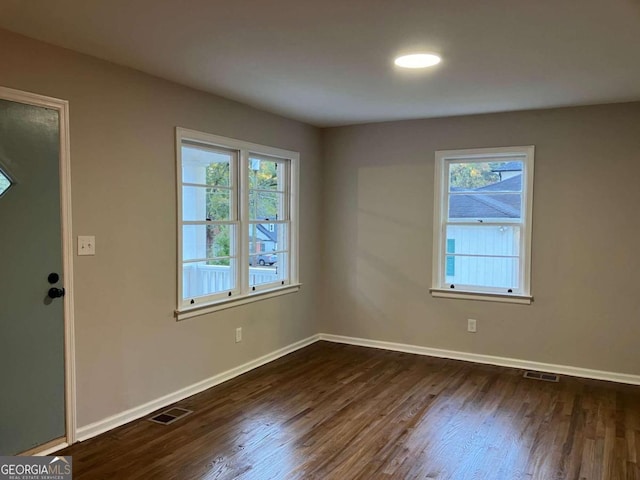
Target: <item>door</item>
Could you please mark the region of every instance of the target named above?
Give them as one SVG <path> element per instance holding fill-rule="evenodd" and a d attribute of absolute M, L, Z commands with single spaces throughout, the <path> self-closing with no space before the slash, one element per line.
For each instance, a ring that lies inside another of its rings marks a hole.
<path fill-rule="evenodd" d="M 20 103 L 0 98 L 0 166 L 2 181 L 0 200 L 0 363 L 2 370 L 0 385 L 0 455 L 10 455 L 23 452 L 56 439 L 65 438 L 65 385 L 64 308 L 62 295 L 62 247 L 59 168 L 60 162 L 60 115 L 57 109 Z"/>

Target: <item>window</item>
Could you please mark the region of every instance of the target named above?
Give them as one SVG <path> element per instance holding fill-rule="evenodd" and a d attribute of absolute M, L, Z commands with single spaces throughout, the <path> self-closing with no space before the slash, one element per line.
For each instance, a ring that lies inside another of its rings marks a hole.
<path fill-rule="evenodd" d="M 177 315 L 180 319 L 250 301 L 292 291 L 298 288 L 297 267 L 297 174 L 299 154 L 292 152 L 178 128 L 177 133 L 179 253 L 178 280 L 178 304 Z"/>
<path fill-rule="evenodd" d="M 12 185 L 12 183 L 8 176 L 4 174 L 4 173 L 0 168 L 0 196 L 2 196 Z"/>
<path fill-rule="evenodd" d="M 534 153 L 534 146 L 436 152 L 435 188 L 433 287 L 431 291 L 434 296 L 439 296 L 530 303 L 530 251 Z"/>

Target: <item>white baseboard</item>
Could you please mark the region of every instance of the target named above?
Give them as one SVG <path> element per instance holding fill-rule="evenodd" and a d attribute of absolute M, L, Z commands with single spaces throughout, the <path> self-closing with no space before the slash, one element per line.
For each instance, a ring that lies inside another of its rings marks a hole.
<path fill-rule="evenodd" d="M 484 364 L 547 372 L 570 376 L 602 380 L 635 385 L 640 385 L 640 375 L 636 375 L 596 370 L 517 359 L 456 351 L 413 345 L 352 337 L 321 333 L 309 337 L 234 368 L 139 406 L 79 428 L 76 437 L 77 441 L 83 441 L 147 415 L 157 410 L 231 379 L 309 345 L 319 340 L 428 356 L 452 359 Z M 45 455 L 68 445 L 64 444 L 41 453 Z"/>
<path fill-rule="evenodd" d="M 33 456 L 47 456 L 55 452 L 64 448 L 68 447 L 70 445 L 66 442 L 62 442 L 51 447 L 46 449 L 47 450 L 40 451 L 34 454 Z"/>
<path fill-rule="evenodd" d="M 155 411 L 224 382 L 309 345 L 319 340 L 319 335 L 314 335 L 234 368 L 144 404 L 85 426 L 78 428 L 76 436 L 77 441 L 83 441 L 120 426 L 147 415 Z"/>
<path fill-rule="evenodd" d="M 439 349 L 428 347 L 351 337 L 328 334 L 319 334 L 319 339 L 336 343 L 340 343 L 395 351 L 407 353 L 466 361 L 470 362 L 546 372 L 570 376 L 609 381 L 635 385 L 640 385 L 640 375 L 629 374 L 595 370 L 577 367 L 544 363 L 525 360 L 471 353 Z"/>

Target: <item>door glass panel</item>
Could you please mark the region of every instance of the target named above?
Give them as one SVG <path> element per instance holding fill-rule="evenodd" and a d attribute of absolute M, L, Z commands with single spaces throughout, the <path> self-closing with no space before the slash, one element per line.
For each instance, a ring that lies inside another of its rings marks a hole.
<path fill-rule="evenodd" d="M 0 169 L 0 196 L 1 196 L 11 187 L 12 183 L 8 177 Z"/>

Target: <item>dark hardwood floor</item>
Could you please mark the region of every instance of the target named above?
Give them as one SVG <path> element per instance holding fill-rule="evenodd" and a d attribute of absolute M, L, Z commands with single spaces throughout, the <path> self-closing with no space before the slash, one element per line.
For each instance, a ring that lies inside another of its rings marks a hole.
<path fill-rule="evenodd" d="M 338 479 L 426 479 L 479 480 L 640 479 L 640 388 L 565 377 L 558 384 L 522 378 L 522 371 L 364 348 L 320 342 L 176 404 L 196 412 L 166 427 L 141 419 L 60 452 L 73 457 L 74 479 Z"/>

